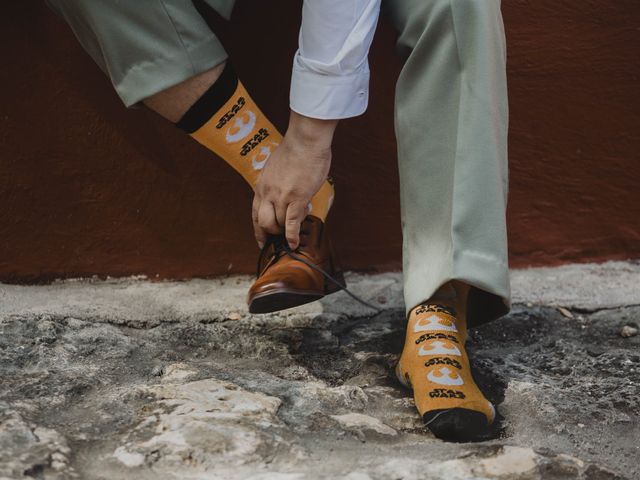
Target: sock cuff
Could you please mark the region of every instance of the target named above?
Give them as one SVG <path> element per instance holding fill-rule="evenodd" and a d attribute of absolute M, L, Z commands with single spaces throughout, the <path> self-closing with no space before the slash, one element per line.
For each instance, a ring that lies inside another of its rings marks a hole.
<path fill-rule="evenodd" d="M 210 120 L 213 115 L 229 100 L 236 90 L 238 85 L 238 78 L 230 62 L 228 60 L 223 71 L 223 72 L 213 85 L 193 104 L 175 125 L 189 134 L 193 133 L 199 129 Z"/>

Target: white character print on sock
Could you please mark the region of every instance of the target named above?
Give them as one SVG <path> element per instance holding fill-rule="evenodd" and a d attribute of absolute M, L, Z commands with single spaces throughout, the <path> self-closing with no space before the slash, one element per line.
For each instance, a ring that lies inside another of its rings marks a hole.
<path fill-rule="evenodd" d="M 415 323 L 413 331 L 416 333 L 428 331 L 441 331 L 458 332 L 458 331 L 454 323 L 448 320 L 440 318 L 436 315 L 431 315 L 425 320 L 419 320 Z"/>
<path fill-rule="evenodd" d="M 427 379 L 432 382 L 440 385 L 453 386 L 459 386 L 465 384 L 461 376 L 447 367 L 440 367 L 442 368 L 437 368 L 431 371 L 427 374 Z"/>
<path fill-rule="evenodd" d="M 430 348 L 425 348 L 425 346 L 421 346 L 418 353 L 419 356 L 442 355 L 461 356 L 461 352 L 456 346 L 451 344 L 451 347 L 447 347 L 446 343 L 438 340 L 434 340 L 426 344 Z"/>
<path fill-rule="evenodd" d="M 254 170 L 260 170 L 264 167 L 272 152 L 279 144 L 275 142 L 269 142 L 272 143 L 268 146 L 261 146 L 259 150 L 252 158 L 252 166 Z"/>
<path fill-rule="evenodd" d="M 256 124 L 256 116 L 252 111 L 248 110 L 236 118 L 231 126 L 227 129 L 226 138 L 227 143 L 235 143 L 247 137 L 253 130 Z"/>

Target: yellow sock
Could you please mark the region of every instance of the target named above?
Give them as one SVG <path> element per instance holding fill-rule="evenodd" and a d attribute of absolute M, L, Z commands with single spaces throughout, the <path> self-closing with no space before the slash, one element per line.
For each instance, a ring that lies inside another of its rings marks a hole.
<path fill-rule="evenodd" d="M 270 155 L 281 142 L 283 137 L 260 110 L 236 76 L 228 63 L 219 79 L 185 114 L 176 125 L 188 133 L 200 143 L 222 158 L 244 177 L 253 190 L 260 174 Z M 313 198 L 309 206 L 309 213 L 325 221 L 334 197 L 334 186 L 327 180 Z"/>
<path fill-rule="evenodd" d="M 436 436 L 443 438 L 469 438 L 482 432 L 494 421 L 495 415 L 494 407 L 483 395 L 473 380 L 467 354 L 464 347 L 467 335 L 466 314 L 466 299 L 469 287 L 457 282 L 454 290 L 452 285 L 447 286 L 454 292 L 451 296 L 444 295 L 428 301 L 414 308 L 409 315 L 404 348 L 396 370 L 399 380 L 408 387 L 412 388 L 416 406 L 425 423 Z"/>

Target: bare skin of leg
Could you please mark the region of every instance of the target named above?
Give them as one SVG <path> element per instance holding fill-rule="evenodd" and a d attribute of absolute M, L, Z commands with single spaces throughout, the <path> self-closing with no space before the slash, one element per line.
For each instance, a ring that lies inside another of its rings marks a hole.
<path fill-rule="evenodd" d="M 146 106 L 166 119 L 174 123 L 178 122 L 187 111 L 217 80 L 220 76 L 227 62 L 223 62 L 215 67 L 200 74 L 194 76 L 178 84 L 145 99 L 143 102 Z"/>

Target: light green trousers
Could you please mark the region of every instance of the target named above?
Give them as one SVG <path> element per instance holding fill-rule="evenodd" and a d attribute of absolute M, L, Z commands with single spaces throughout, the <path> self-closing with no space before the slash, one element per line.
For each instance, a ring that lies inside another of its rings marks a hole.
<path fill-rule="evenodd" d="M 507 130 L 508 116 L 505 39 L 499 0 L 385 0 L 384 9 L 399 32 L 398 49 L 406 60 L 396 86 L 395 129 L 397 138 L 402 210 L 404 293 L 407 311 L 432 296 L 442 285 L 451 280 L 461 280 L 471 285 L 469 323 L 475 325 L 498 317 L 508 311 L 510 302 L 505 215 L 507 195 Z M 114 1 L 110 0 L 49 0 L 50 5 L 67 21 L 84 47 L 110 77 L 119 95 L 128 106 L 215 66 L 228 58 L 225 50 L 189 0 Z M 225 18 L 230 18 L 235 0 L 205 0 Z"/>

